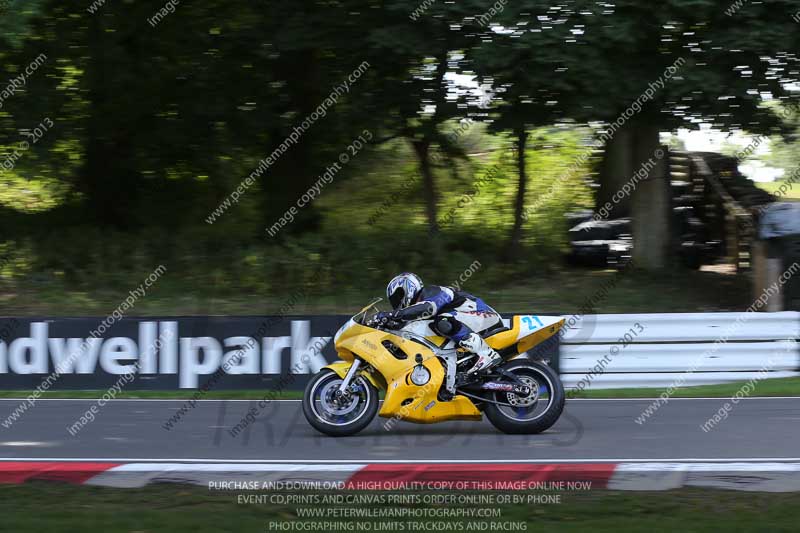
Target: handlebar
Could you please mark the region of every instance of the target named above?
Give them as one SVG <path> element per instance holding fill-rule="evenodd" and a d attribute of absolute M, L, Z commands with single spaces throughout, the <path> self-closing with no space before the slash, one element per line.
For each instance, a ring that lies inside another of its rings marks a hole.
<path fill-rule="evenodd" d="M 394 319 L 387 317 L 383 317 L 380 319 L 374 318 L 370 319 L 366 325 L 373 328 L 384 327 L 387 329 L 400 329 L 404 324 L 403 320 Z"/>

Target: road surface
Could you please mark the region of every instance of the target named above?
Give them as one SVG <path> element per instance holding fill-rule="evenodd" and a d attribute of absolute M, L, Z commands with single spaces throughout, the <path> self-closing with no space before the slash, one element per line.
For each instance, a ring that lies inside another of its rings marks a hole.
<path fill-rule="evenodd" d="M 722 407 L 726 399 L 673 399 L 640 425 L 635 421 L 653 400 L 569 400 L 563 417 L 553 428 L 541 435 L 504 435 L 487 422 L 456 422 L 425 426 L 401 422 L 386 430 L 386 419 L 378 418 L 358 436 L 337 439 L 320 435 L 306 423 L 299 401 L 275 401 L 267 406 L 252 425 L 234 437 L 229 432 L 258 402 L 245 400 L 199 401 L 167 430 L 164 424 L 186 404 L 183 400 L 114 400 L 98 410 L 94 420 L 72 435 L 68 430 L 95 402 L 91 400 L 40 400 L 8 428 L 0 426 L 0 459 L 58 459 L 156 461 L 384 462 L 494 461 L 501 462 L 716 460 L 800 460 L 800 398 L 749 398 L 736 405 L 728 417 L 707 433 L 700 427 Z M 5 420 L 21 400 L 0 400 L 0 420 Z"/>

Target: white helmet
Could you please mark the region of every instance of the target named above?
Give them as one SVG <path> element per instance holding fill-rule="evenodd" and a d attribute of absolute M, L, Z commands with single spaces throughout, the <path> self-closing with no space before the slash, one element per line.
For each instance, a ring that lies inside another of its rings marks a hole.
<path fill-rule="evenodd" d="M 408 307 L 415 299 L 423 287 L 423 281 L 415 274 L 406 272 L 394 277 L 387 286 L 387 297 L 393 308 L 396 310 Z"/>

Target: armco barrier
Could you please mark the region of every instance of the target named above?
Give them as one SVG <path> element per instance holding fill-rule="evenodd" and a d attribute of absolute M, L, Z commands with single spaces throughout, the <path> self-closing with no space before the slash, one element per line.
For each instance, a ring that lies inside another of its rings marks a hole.
<path fill-rule="evenodd" d="M 560 373 L 565 386 L 570 389 L 583 381 L 586 388 L 665 387 L 677 382 L 687 386 L 800 375 L 800 345 L 794 341 L 800 338 L 800 312 L 761 313 L 736 313 L 645 314 L 637 315 L 614 314 L 586 317 L 580 328 L 566 331 L 560 346 Z M 632 328 L 637 334 L 624 337 Z"/>
<path fill-rule="evenodd" d="M 215 389 L 275 389 L 283 377 L 283 388 L 300 389 L 307 383 L 309 374 L 336 359 L 331 340 L 347 315 L 324 316 L 246 317 L 126 317 L 113 324 L 96 339 L 89 336 L 102 323 L 102 318 L 1 318 L 0 328 L 0 389 L 34 389 L 50 375 L 46 389 L 105 389 L 119 382 L 120 377 L 138 365 L 130 383 L 123 384 L 126 390 L 201 388 L 212 382 Z M 680 378 L 688 385 L 748 380 L 756 376 L 783 377 L 800 375 L 800 352 L 794 340 L 800 338 L 800 312 L 740 313 L 601 315 L 582 316 L 577 327 L 566 330 L 560 342 L 549 343 L 542 352 L 559 371 L 568 389 L 581 381 L 590 388 L 635 387 L 663 387 Z M 637 335 L 628 341 L 623 336 L 637 323 Z M 52 380 L 52 373 L 60 361 L 62 373 Z M 234 362 L 225 373 L 218 370 L 225 362 Z M 285 383 L 291 368 L 295 378 Z M 80 353 L 78 358 L 70 358 L 70 353 Z M 606 361 L 598 372 L 599 362 Z"/>

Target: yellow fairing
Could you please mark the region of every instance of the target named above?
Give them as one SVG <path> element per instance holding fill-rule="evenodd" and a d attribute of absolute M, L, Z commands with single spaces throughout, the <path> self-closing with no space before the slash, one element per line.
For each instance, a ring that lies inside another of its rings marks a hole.
<path fill-rule="evenodd" d="M 333 370 L 340 378 L 344 379 L 348 371 L 352 365 L 352 362 L 339 361 L 326 366 L 325 368 Z M 383 385 L 379 383 L 376 379 L 371 373 L 367 372 L 363 372 L 362 374 L 366 379 L 372 383 L 372 385 L 379 389 L 383 388 Z"/>
<path fill-rule="evenodd" d="M 541 329 L 520 339 L 517 349 L 520 353 L 527 351 L 557 333 L 563 325 L 565 320 L 561 319 L 556 323 Z"/>
<path fill-rule="evenodd" d="M 520 334 L 521 328 L 520 316 L 514 316 L 512 319 L 511 328 L 508 330 L 494 335 L 485 339 L 488 345 L 496 350 L 501 350 L 517 342 Z"/>
<path fill-rule="evenodd" d="M 517 315 L 512 318 L 510 329 L 487 338 L 486 342 L 494 349 L 500 351 L 517 344 L 516 351 L 520 353 L 527 351 L 557 333 L 564 324 L 564 319 L 559 317 L 541 317 L 533 315 Z"/>
<path fill-rule="evenodd" d="M 433 423 L 448 420 L 481 420 L 482 414 L 467 397 L 458 394 L 453 400 L 446 402 L 440 402 L 437 398 L 438 392 L 445 378 L 444 368 L 437 358 L 433 357 L 423 361 L 423 365 L 431 374 L 430 382 L 422 386 L 415 385 L 409 378 L 409 373 L 399 375 L 388 384 L 386 397 L 379 415 L 386 418 L 399 417 L 405 421 L 420 423 Z"/>
<path fill-rule="evenodd" d="M 365 371 L 359 372 L 375 386 L 386 390 L 386 396 L 379 415 L 388 418 L 396 417 L 405 421 L 420 423 L 431 423 L 449 420 L 481 420 L 482 414 L 467 397 L 459 395 L 449 402 L 438 402 L 437 395 L 445 377 L 444 367 L 429 348 L 417 342 L 383 331 L 353 323 L 342 331 L 336 342 L 337 353 L 344 361 L 327 366 L 341 377 L 345 376 L 352 363 L 355 354 L 375 369 L 372 373 Z M 430 380 L 423 386 L 414 385 L 409 378 L 411 371 L 416 364 L 415 360 L 417 353 L 423 357 L 423 365 L 431 374 Z M 383 345 L 387 340 L 399 349 L 398 355 L 406 354 L 404 359 L 396 357 Z"/>

